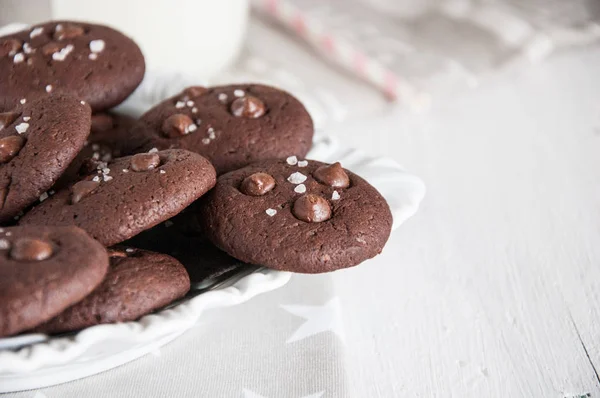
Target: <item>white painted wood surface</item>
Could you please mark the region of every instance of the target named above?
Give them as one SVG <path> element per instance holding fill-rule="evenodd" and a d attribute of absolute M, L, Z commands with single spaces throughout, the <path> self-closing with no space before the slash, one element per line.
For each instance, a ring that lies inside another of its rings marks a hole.
<path fill-rule="evenodd" d="M 517 72 L 507 72 L 482 83 L 478 88 L 438 98 L 429 114 L 415 115 L 398 111 L 376 122 L 352 120 L 334 131 L 352 145 L 395 158 L 425 180 L 429 190 L 421 211 L 391 239 L 383 255 L 367 266 L 334 273 L 333 279 L 342 301 L 346 329 L 348 378 L 356 397 L 563 397 L 600 396 L 600 142 L 600 47 L 554 55 L 547 63 Z"/>

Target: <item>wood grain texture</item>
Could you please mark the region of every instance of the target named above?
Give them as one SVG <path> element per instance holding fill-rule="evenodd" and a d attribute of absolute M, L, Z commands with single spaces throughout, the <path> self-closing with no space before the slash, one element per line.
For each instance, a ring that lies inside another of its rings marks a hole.
<path fill-rule="evenodd" d="M 365 146 L 364 130 L 372 133 L 368 146 L 377 153 L 393 157 L 425 180 L 429 190 L 421 211 L 393 236 L 384 254 L 367 266 L 336 273 L 333 280 L 343 303 L 347 334 L 349 378 L 358 397 L 559 397 L 600 396 L 600 219 L 600 47 L 590 50 L 557 55 L 545 64 L 496 77 L 473 90 L 438 99 L 430 113 L 420 116 L 399 111 L 380 123 L 351 121 L 337 130 L 355 146 Z"/>

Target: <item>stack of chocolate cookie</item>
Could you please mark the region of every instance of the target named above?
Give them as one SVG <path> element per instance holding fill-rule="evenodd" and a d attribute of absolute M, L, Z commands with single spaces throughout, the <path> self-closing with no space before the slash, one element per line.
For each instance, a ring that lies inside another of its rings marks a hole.
<path fill-rule="evenodd" d="M 310 115 L 296 98 L 276 88 L 255 84 L 209 87 L 193 86 L 149 110 L 137 120 L 109 110 L 127 98 L 143 80 L 144 56 L 133 41 L 109 27 L 77 22 L 62 21 L 46 23 L 0 39 L 0 247 L 0 337 L 31 330 L 55 334 L 99 324 L 134 320 L 185 295 L 193 282 L 248 264 L 301 273 L 320 273 L 353 266 L 380 253 L 391 231 L 392 218 L 388 205 L 376 189 L 338 163 L 326 164 L 305 158 L 311 146 L 314 129 Z"/>

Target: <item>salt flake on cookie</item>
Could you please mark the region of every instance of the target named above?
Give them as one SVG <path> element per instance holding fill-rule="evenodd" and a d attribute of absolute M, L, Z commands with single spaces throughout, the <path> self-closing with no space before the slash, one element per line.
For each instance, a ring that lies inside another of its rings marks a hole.
<path fill-rule="evenodd" d="M 98 39 L 96 40 L 92 40 L 89 44 L 90 51 L 93 53 L 98 53 L 102 52 L 105 48 L 105 44 L 104 40 Z"/>
<path fill-rule="evenodd" d="M 32 39 L 42 34 L 44 29 L 43 27 L 35 27 L 30 33 L 30 38 L 32 38 Z"/>
<path fill-rule="evenodd" d="M 294 190 L 297 193 L 305 193 L 306 191 L 307 190 L 305 185 L 304 184 L 300 184 L 296 186 Z"/>
<path fill-rule="evenodd" d="M 299 172 L 294 172 L 289 176 L 287 180 L 291 183 L 296 184 L 300 184 L 306 181 L 307 178 L 308 177 L 303 174 Z"/>
<path fill-rule="evenodd" d="M 16 130 L 18 134 L 21 134 L 26 133 L 29 127 L 29 123 L 24 123 L 26 122 L 22 123 L 21 123 L 16 126 L 15 127 Z"/>
<path fill-rule="evenodd" d="M 296 156 L 291 156 L 286 159 L 287 164 L 292 165 L 296 165 L 298 162 L 298 160 Z"/>
<path fill-rule="evenodd" d="M 270 208 L 265 211 L 267 215 L 269 215 L 271 217 L 275 216 L 277 214 L 277 210 Z"/>

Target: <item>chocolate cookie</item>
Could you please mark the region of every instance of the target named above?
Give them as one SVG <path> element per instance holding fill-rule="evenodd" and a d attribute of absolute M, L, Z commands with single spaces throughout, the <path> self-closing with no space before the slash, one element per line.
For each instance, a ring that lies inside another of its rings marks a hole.
<path fill-rule="evenodd" d="M 174 216 L 214 186 L 216 178 L 214 169 L 208 160 L 197 154 L 183 150 L 168 150 L 160 152 L 154 151 L 116 159 L 109 163 L 98 163 L 96 171 L 73 185 L 58 192 L 30 211 L 20 220 L 20 225 L 78 225 L 106 246 L 111 246 L 134 236 L 140 232 Z"/>
<path fill-rule="evenodd" d="M 110 260 L 109 270 L 101 284 L 92 292 L 82 300 L 68 308 L 57 316 L 45 323 L 35 328 L 35 332 L 39 332 L 52 334 L 76 330 L 99 324 L 133 321 L 155 310 L 165 306 L 186 294 L 190 288 L 190 281 L 185 269 L 177 260 L 167 255 L 138 249 L 122 247 L 117 247 L 109 250 Z"/>
<path fill-rule="evenodd" d="M 91 124 L 91 131 L 84 147 L 74 160 L 71 163 L 54 187 L 56 191 L 82 178 L 87 174 L 86 167 L 82 167 L 89 160 L 105 162 L 110 162 L 113 158 L 117 158 L 129 153 L 128 146 L 128 138 L 129 132 L 136 120 L 132 117 L 125 115 L 108 112 L 92 115 Z"/>
<path fill-rule="evenodd" d="M 82 299 L 94 289 L 102 280 L 108 268 L 108 256 L 105 249 L 82 230 L 75 227 L 39 227 L 9 227 L 0 230 L 0 337 L 12 335 L 31 328 L 55 316 L 71 305 Z"/>
<path fill-rule="evenodd" d="M 137 45 L 130 39 L 117 31 L 105 26 L 66 21 L 53 21 L 13 34 L 0 38 L 0 111 L 10 109 L 15 102 L 22 98 L 30 100 L 35 97 L 58 93 L 69 93 L 81 100 L 88 102 L 94 111 L 104 110 L 117 105 L 127 98 L 141 82 L 144 75 L 145 65 L 143 56 Z"/>
<path fill-rule="evenodd" d="M 5 224 L 9 222 L 22 211 L 37 200 L 47 197 L 46 191 L 50 189 L 83 147 L 90 130 L 90 107 L 71 96 L 55 95 L 33 101 L 22 98 L 10 112 L 0 113 L 0 224 Z"/>
<path fill-rule="evenodd" d="M 299 160 L 294 155 L 286 160 L 272 160 L 259 162 L 220 177 L 214 189 L 202 200 L 198 217 L 206 235 L 213 243 L 232 256 L 244 262 L 282 270 L 305 273 L 320 273 L 353 266 L 380 253 L 390 234 L 392 223 L 392 215 L 384 198 L 362 178 L 342 168 L 339 163 L 328 165 L 315 161 Z"/>
<path fill-rule="evenodd" d="M 291 152 L 303 157 L 311 147 L 314 130 L 311 117 L 301 103 L 291 95 L 275 88 L 262 85 L 247 84 L 241 85 L 206 88 L 200 87 L 189 87 L 181 93 L 159 104 L 144 114 L 134 129 L 132 137 L 139 142 L 140 147 L 146 150 L 153 147 L 161 149 L 172 148 L 182 148 L 201 154 L 210 160 L 219 174 L 242 167 L 254 161 L 276 158 L 284 158 Z"/>

